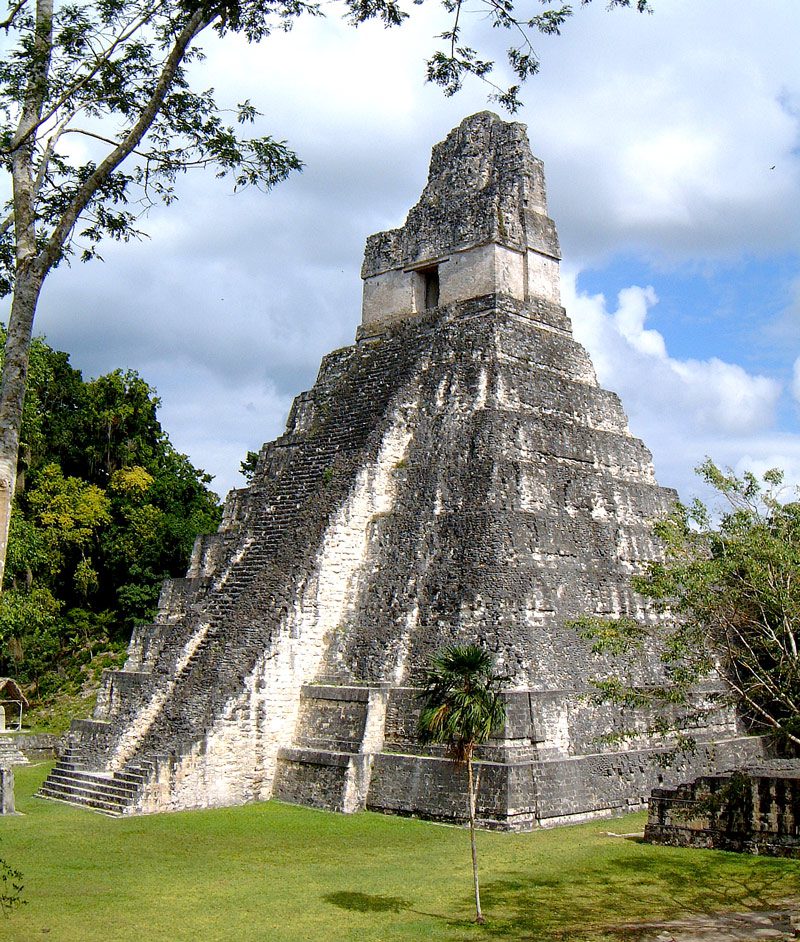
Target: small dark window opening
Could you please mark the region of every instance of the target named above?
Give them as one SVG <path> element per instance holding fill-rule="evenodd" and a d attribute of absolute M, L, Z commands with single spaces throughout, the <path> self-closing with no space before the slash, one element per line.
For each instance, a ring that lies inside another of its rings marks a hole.
<path fill-rule="evenodd" d="M 439 303 L 439 276 L 438 265 L 421 272 L 424 282 L 424 305 L 426 310 L 437 307 Z"/>

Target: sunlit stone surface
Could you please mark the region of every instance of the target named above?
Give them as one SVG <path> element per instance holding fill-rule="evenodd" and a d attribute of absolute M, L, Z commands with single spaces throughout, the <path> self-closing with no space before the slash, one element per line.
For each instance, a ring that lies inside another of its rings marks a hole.
<path fill-rule="evenodd" d="M 467 119 L 434 149 L 428 185 L 402 228 L 369 237 L 365 254 L 363 319 L 354 345 L 325 356 L 314 388 L 296 398 L 284 435 L 262 448 L 252 486 L 230 493 L 219 533 L 198 539 L 187 578 L 166 583 L 156 623 L 135 631 L 124 670 L 108 673 L 94 719 L 74 723 L 71 747 L 42 792 L 118 814 L 223 805 L 273 797 L 347 812 L 366 808 L 449 819 L 465 817 L 464 782 L 440 750 L 422 749 L 416 741 L 417 683 L 430 654 L 450 642 L 478 642 L 491 649 L 508 680 L 506 728 L 478 755 L 484 765 L 478 815 L 489 826 L 517 829 L 584 819 L 639 806 L 654 784 L 668 784 L 757 752 L 761 743 L 740 737 L 730 714 L 697 731 L 698 753 L 670 772 L 658 768 L 644 718 L 593 705 L 584 697 L 591 678 L 603 675 L 605 666 L 564 623 L 580 614 L 641 615 L 641 602 L 627 585 L 632 570 L 657 554 L 650 522 L 669 507 L 675 495 L 657 486 L 648 449 L 629 433 L 619 399 L 598 386 L 588 354 L 575 340 L 559 297 L 559 241 L 547 211 L 542 163 L 531 155 L 524 127 L 484 112 Z M 601 746 L 599 737 L 634 723 L 643 734 L 623 747 Z M 633 679 L 658 680 L 657 659 L 644 656 Z"/>

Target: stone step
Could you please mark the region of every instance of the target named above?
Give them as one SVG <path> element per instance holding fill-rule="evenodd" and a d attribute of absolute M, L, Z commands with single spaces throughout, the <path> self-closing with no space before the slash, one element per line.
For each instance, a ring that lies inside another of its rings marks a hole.
<path fill-rule="evenodd" d="M 146 782 L 152 774 L 154 768 L 153 764 L 146 760 L 141 762 L 131 763 L 127 765 L 121 770 L 114 774 L 119 779 L 130 779 L 131 781 Z"/>
<path fill-rule="evenodd" d="M 91 771 L 85 761 L 66 759 L 62 757 L 58 762 L 55 768 L 78 772 L 87 771 Z"/>
<path fill-rule="evenodd" d="M 152 772 L 152 766 L 148 761 L 136 762 L 114 773 L 101 773 L 89 769 L 73 760 L 61 761 L 55 766 L 37 793 L 39 797 L 85 806 L 100 812 L 117 816 L 124 814 L 134 805 L 136 798 Z"/>
<path fill-rule="evenodd" d="M 314 749 L 294 746 L 292 747 L 283 747 L 278 750 L 278 761 L 297 763 L 301 764 L 327 766 L 345 768 L 349 766 L 353 753 L 322 749 Z"/>
<path fill-rule="evenodd" d="M 358 754 L 361 747 L 361 742 L 357 741 L 342 739 L 337 739 L 333 737 L 318 737 L 298 735 L 293 744 L 294 748 L 310 750 L 314 752 L 332 752 L 346 754 Z"/>
<path fill-rule="evenodd" d="M 76 761 L 80 759 L 83 754 L 82 750 L 68 744 L 63 750 L 61 754 L 63 758 L 68 758 Z"/>
<path fill-rule="evenodd" d="M 126 801 L 135 793 L 136 789 L 129 786 L 116 784 L 111 776 L 87 773 L 78 773 L 62 772 L 55 768 L 50 773 L 45 780 L 42 787 L 52 787 L 62 790 L 90 791 L 96 793 L 99 797 L 117 800 Z"/>
<path fill-rule="evenodd" d="M 407 355 L 402 342 L 360 352 L 353 361 L 353 377 L 347 401 L 327 403 L 313 437 L 282 438 L 275 447 L 287 447 L 291 450 L 276 460 L 276 472 L 269 483 L 259 482 L 243 498 L 234 523 L 237 534 L 218 548 L 227 557 L 216 559 L 218 590 L 203 599 L 197 617 L 225 630 L 229 611 L 235 611 L 266 567 L 270 567 L 270 578 L 275 580 L 275 608 L 284 606 L 279 587 L 294 570 L 287 570 L 287 560 L 295 560 L 298 527 L 305 539 L 315 539 L 314 528 L 322 524 L 339 503 L 342 491 L 356 479 L 357 470 L 378 445 L 371 438 L 380 430 L 388 393 L 394 390 L 394 380 L 387 382 L 385 374 L 396 373 L 398 356 L 406 367 L 415 359 Z M 165 710 L 152 724 L 138 754 L 151 754 L 171 746 L 167 738 L 198 739 L 204 735 L 206 722 L 211 722 L 210 697 L 225 699 L 238 689 L 265 645 L 264 631 L 241 626 L 222 644 L 209 634 L 189 656 L 180 673 L 176 669 L 198 623 L 193 614 L 160 641 L 152 659 L 159 664 L 153 675 L 153 686 L 175 680 L 174 700 L 189 700 L 183 711 Z M 361 745 L 349 741 L 350 731 L 333 731 L 322 740 L 313 739 L 311 752 L 352 756 Z M 138 693 L 127 682 L 119 695 L 131 705 L 118 722 L 123 723 L 139 704 Z M 109 755 L 115 743 L 108 737 L 97 751 L 91 746 L 91 768 L 98 768 L 102 749 Z M 91 772 L 76 758 L 69 756 L 75 771 Z M 203 719 L 193 728 L 186 717 L 194 712 Z M 202 675 L 203 683 L 193 684 L 190 678 Z M 134 785 L 152 774 L 144 770 Z M 332 467 L 336 473 L 329 483 Z"/>
<path fill-rule="evenodd" d="M 37 797 L 54 798 L 67 802 L 73 802 L 81 804 L 91 804 L 112 810 L 122 814 L 134 804 L 132 796 L 122 796 L 99 790 L 90 786 L 82 787 L 77 784 L 48 779 L 36 794 Z"/>
<path fill-rule="evenodd" d="M 135 796 L 139 789 L 140 783 L 120 782 L 112 778 L 89 773 L 77 773 L 54 768 L 49 775 L 45 784 L 66 788 L 73 788 L 81 790 L 90 790 L 101 796 L 117 798 L 126 803 Z"/>
<path fill-rule="evenodd" d="M 21 765 L 28 764 L 29 761 L 22 751 L 19 749 L 11 736 L 0 736 L 0 767 L 8 767 L 14 765 Z"/>
<path fill-rule="evenodd" d="M 92 793 L 80 793 L 75 790 L 63 790 L 58 787 L 45 784 L 38 791 L 34 797 L 87 807 L 99 813 L 114 817 L 121 817 L 125 812 L 126 806 L 120 804 L 99 799 Z"/>

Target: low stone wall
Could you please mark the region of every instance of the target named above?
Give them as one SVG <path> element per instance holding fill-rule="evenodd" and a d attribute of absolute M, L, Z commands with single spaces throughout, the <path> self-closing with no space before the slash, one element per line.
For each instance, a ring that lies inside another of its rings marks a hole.
<path fill-rule="evenodd" d="M 281 749 L 279 753 L 274 788 L 274 797 L 287 802 L 336 811 L 344 811 L 347 775 L 351 758 L 348 754 L 309 750 Z"/>
<path fill-rule="evenodd" d="M 467 773 L 465 768 L 455 766 L 451 759 L 444 756 L 406 755 L 383 753 L 375 757 L 367 806 L 369 810 L 397 814 L 413 814 L 429 819 L 464 823 L 468 818 L 467 791 Z M 508 814 L 508 788 L 509 768 L 498 763 L 477 762 L 474 771 L 481 776 L 476 810 L 479 827 L 511 830 L 530 830 L 534 820 L 534 808 L 529 798 L 527 807 L 517 816 Z"/>
<path fill-rule="evenodd" d="M 14 742 L 18 749 L 31 761 L 35 760 L 57 758 L 63 749 L 63 736 L 45 733 L 37 734 L 29 734 L 21 733 L 13 735 Z"/>
<path fill-rule="evenodd" d="M 757 770 L 702 777 L 673 789 L 654 789 L 649 802 L 649 815 L 644 837 L 647 842 L 678 846 L 707 848 L 784 857 L 800 857 L 800 764 L 787 762 L 782 767 L 765 770 Z"/>

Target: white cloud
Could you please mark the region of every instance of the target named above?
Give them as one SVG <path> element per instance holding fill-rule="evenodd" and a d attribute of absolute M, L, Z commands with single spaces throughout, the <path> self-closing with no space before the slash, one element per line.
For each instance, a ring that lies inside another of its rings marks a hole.
<path fill-rule="evenodd" d="M 260 46 L 211 42 L 197 77 L 229 104 L 249 98 L 265 113 L 256 130 L 288 141 L 306 162 L 306 170 L 269 194 L 245 193 L 232 197 L 225 182 L 191 175 L 179 182 L 179 203 L 149 219 L 151 242 L 104 249 L 107 263 L 59 269 L 45 290 L 38 327 L 91 375 L 120 366 L 138 368 L 162 395 L 164 426 L 197 463 L 229 481 L 244 453 L 279 430 L 278 411 L 312 381 L 322 354 L 352 339 L 361 309 L 359 269 L 365 236 L 401 222 L 423 188 L 431 147 L 467 114 L 486 107 L 486 87 L 474 82 L 452 100 L 423 83 L 424 61 L 443 25 L 427 3 L 401 29 L 385 31 L 374 23 L 355 31 L 336 20 L 301 20 L 289 35 L 276 33 Z M 728 0 L 667 0 L 648 18 L 629 10 L 609 12 L 599 0 L 577 11 L 561 37 L 537 39 L 543 67 L 527 88 L 521 120 L 527 123 L 534 152 L 546 162 L 551 211 L 572 270 L 601 265 L 626 253 L 668 265 L 768 253 L 788 255 L 800 246 L 800 155 L 797 149 L 800 94 L 800 58 L 796 53 L 797 0 L 769 0 L 732 9 Z M 605 382 L 621 393 L 636 430 L 653 450 L 670 483 L 690 480 L 689 468 L 707 453 L 734 465 L 742 455 L 794 457 L 794 436 L 774 431 L 779 369 L 724 362 L 712 348 L 696 347 L 689 359 L 670 356 L 663 337 L 645 324 L 656 295 L 645 288 L 628 288 L 612 308 L 597 298 L 574 297 L 571 312 Z M 473 46 L 492 43 L 502 53 L 500 31 L 464 36 Z M 796 343 L 795 316 L 786 314 L 786 336 Z M 229 437 L 230 426 L 247 428 L 247 435 Z"/>
<path fill-rule="evenodd" d="M 800 356 L 794 361 L 793 374 L 791 386 L 792 393 L 797 403 L 800 404 Z"/>
<path fill-rule="evenodd" d="M 645 288 L 633 287 L 624 289 L 618 294 L 619 305 L 613 316 L 613 324 L 624 339 L 639 353 L 655 357 L 661 360 L 667 360 L 666 347 L 663 337 L 657 331 L 643 328 L 649 308 L 658 302 L 654 289 L 649 286 Z"/>
<path fill-rule="evenodd" d="M 658 302 L 653 288 L 632 286 L 620 291 L 614 307 L 602 296 L 576 292 L 574 276 L 567 275 L 562 280 L 563 301 L 572 320 L 575 336 L 590 352 L 601 384 L 620 394 L 634 433 L 642 437 L 654 454 L 657 471 L 662 481 L 686 494 L 694 485 L 690 472 L 707 454 L 722 464 L 740 465 L 744 454 L 752 465 L 771 467 L 782 462 L 789 475 L 800 482 L 800 438 L 781 434 L 776 429 L 776 412 L 782 391 L 780 383 L 769 377 L 750 373 L 739 365 L 711 357 L 705 360 L 676 358 L 670 355 L 662 334 L 645 326 L 648 310 Z"/>
<path fill-rule="evenodd" d="M 169 359 L 148 363 L 147 375 L 152 378 L 164 400 L 159 416 L 177 450 L 189 454 L 194 463 L 215 476 L 211 486 L 222 498 L 232 487 L 241 487 L 245 481 L 239 474 L 239 464 L 249 450 L 259 450 L 264 440 L 270 440 L 283 432 L 292 397 L 279 394 L 270 382 L 248 381 L 232 385 L 212 371 L 187 362 L 178 355 Z"/>
<path fill-rule="evenodd" d="M 661 5 L 646 21 L 621 13 L 607 13 L 599 3 L 579 12 L 562 37 L 549 43 L 541 83 L 531 87 L 533 135 L 547 158 L 552 196 L 558 201 L 563 243 L 574 263 L 586 263 L 624 248 L 666 259 L 695 259 L 699 252 L 711 257 L 734 257 L 743 251 L 762 253 L 798 240 L 799 221 L 794 209 L 800 196 L 797 108 L 800 64 L 790 61 L 785 36 L 797 14 L 794 3 L 772 1 L 765 6 L 738 7 L 734 13 L 720 0 L 699 3 L 680 0 Z M 556 59 L 557 50 L 572 52 Z"/>
<path fill-rule="evenodd" d="M 719 429 L 736 435 L 774 425 L 776 405 L 782 389 L 778 382 L 765 376 L 752 375 L 736 364 L 726 363 L 715 357 L 703 361 L 691 359 L 681 360 L 670 357 L 660 332 L 644 327 L 648 309 L 658 302 L 653 288 L 629 287 L 619 292 L 616 309 L 610 310 L 604 296 L 576 293 L 575 279 L 567 276 L 563 278 L 564 303 L 573 321 L 576 338 L 586 345 L 593 357 L 601 382 L 636 395 L 637 402 L 647 402 L 654 411 L 674 414 L 679 411 L 682 419 L 700 430 Z"/>

